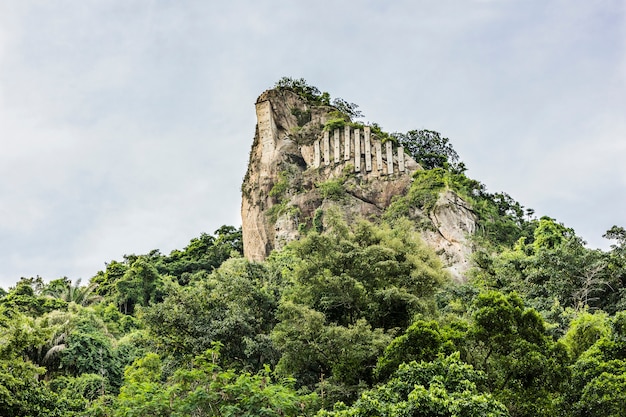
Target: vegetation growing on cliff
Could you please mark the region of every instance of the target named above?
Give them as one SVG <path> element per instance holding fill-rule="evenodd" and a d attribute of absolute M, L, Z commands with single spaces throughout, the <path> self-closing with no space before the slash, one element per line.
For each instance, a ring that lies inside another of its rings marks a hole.
<path fill-rule="evenodd" d="M 289 77 L 283 77 L 277 82 L 273 88 L 289 90 L 295 92 L 306 101 L 309 105 L 326 106 L 330 106 L 336 109 L 340 114 L 344 115 L 349 119 L 363 117 L 362 111 L 358 110 L 358 105 L 349 102 L 341 98 L 334 98 L 331 102 L 331 95 L 327 92 L 322 92 L 316 87 L 309 84 L 304 78 L 296 79 Z"/>

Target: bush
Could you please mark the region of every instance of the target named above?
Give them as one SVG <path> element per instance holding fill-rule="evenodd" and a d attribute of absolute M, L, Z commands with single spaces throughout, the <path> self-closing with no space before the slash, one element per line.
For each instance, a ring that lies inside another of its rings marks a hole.
<path fill-rule="evenodd" d="M 328 180 L 324 182 L 317 185 L 321 195 L 323 198 L 337 201 L 345 196 L 345 190 L 341 180 L 337 179 L 333 180 Z"/>
<path fill-rule="evenodd" d="M 337 129 L 339 129 L 343 128 L 346 124 L 346 120 L 343 118 L 333 118 L 329 120 L 324 124 L 324 131 L 329 131 L 331 132 Z"/>

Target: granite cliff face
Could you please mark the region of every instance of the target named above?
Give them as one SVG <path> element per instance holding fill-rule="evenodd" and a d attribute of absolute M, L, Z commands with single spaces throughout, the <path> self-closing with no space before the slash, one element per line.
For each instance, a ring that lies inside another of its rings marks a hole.
<path fill-rule="evenodd" d="M 422 169 L 401 147 L 383 139 L 383 134 L 374 127 L 338 121 L 336 109 L 331 106 L 313 105 L 296 93 L 287 89 L 271 89 L 260 95 L 256 103 L 257 124 L 247 172 L 242 185 L 242 223 L 244 254 L 249 260 L 260 261 L 266 258 L 272 250 L 281 248 L 290 241 L 297 239 L 306 230 L 323 228 L 323 213 L 331 207 L 338 207 L 348 221 L 358 218 L 379 218 L 395 196 L 403 196 L 411 186 L 413 172 Z M 433 226 L 422 232 L 424 239 L 440 256 L 456 280 L 463 280 L 463 274 L 469 266 L 468 258 L 472 251 L 466 237 L 475 230 L 475 217 L 465 203 L 451 191 L 441 194 L 434 209 L 428 214 Z"/>

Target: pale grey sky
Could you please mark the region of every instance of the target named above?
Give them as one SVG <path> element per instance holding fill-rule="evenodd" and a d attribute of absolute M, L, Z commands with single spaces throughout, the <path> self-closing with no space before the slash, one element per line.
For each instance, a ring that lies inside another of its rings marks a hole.
<path fill-rule="evenodd" d="M 254 103 L 257 96 L 283 76 L 302 77 L 325 92 L 359 104 L 367 119 L 392 132 L 424 128 L 438 131 L 449 138 L 469 168 L 468 175 L 485 183 L 490 191 L 504 191 L 540 215 L 549 215 L 575 229 L 592 247 L 609 247 L 601 235 L 614 224 L 626 226 L 626 6 L 623 0 L 476 0 L 320 1 L 102 0 L 0 0 L 0 286 L 7 288 L 23 276 L 90 278 L 108 262 L 125 254 L 181 248 L 202 232 L 211 233 L 223 224 L 239 226 L 240 189 L 254 132 Z"/>

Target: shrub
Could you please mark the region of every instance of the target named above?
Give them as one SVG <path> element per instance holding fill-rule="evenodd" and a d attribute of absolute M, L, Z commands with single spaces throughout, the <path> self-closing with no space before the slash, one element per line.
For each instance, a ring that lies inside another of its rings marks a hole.
<path fill-rule="evenodd" d="M 342 183 L 341 179 L 331 179 L 317 185 L 318 188 L 322 197 L 325 198 L 337 201 L 345 196 L 345 190 Z"/>

